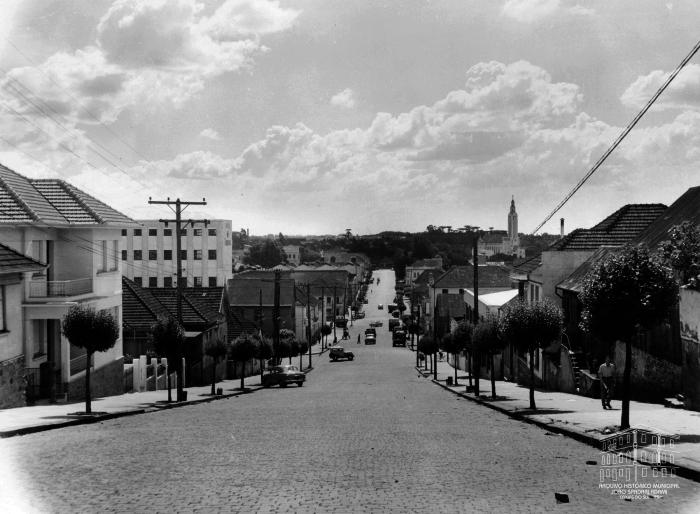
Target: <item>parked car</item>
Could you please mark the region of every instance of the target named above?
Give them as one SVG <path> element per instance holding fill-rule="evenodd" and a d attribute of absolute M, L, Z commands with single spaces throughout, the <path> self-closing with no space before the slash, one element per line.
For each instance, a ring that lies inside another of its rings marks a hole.
<path fill-rule="evenodd" d="M 398 327 L 392 334 L 392 346 L 397 347 L 395 346 L 399 346 L 406 347 L 406 333 Z"/>
<path fill-rule="evenodd" d="M 370 323 L 370 327 L 381 327 L 383 326 L 383 322 L 381 321 L 375 321 Z"/>
<path fill-rule="evenodd" d="M 399 318 L 400 316 L 400 312 L 399 310 L 395 310 L 391 313 L 393 318 Z"/>
<path fill-rule="evenodd" d="M 384 308 L 383 304 L 379 303 L 381 304 L 378 304 L 378 308 L 379 310 L 383 310 Z"/>
<path fill-rule="evenodd" d="M 356 313 L 355 316 L 356 319 L 361 319 L 365 318 L 365 313 L 362 311 L 360 311 Z"/>
<path fill-rule="evenodd" d="M 372 335 L 376 337 L 376 329 L 374 328 L 367 328 L 365 331 L 365 335 Z"/>
<path fill-rule="evenodd" d="M 344 317 L 336 317 L 335 320 L 335 325 L 340 328 L 346 328 L 347 326 L 347 319 Z"/>
<path fill-rule="evenodd" d="M 262 376 L 262 387 L 270 387 L 274 385 L 278 385 L 281 387 L 285 387 L 290 384 L 297 384 L 298 387 L 302 387 L 304 383 L 306 375 L 300 371 L 295 365 L 278 365 L 270 368 L 268 372 Z"/>
<path fill-rule="evenodd" d="M 345 351 L 344 347 L 338 346 L 332 346 L 329 353 L 330 360 L 335 361 L 345 359 L 351 362 L 354 358 L 354 354 L 351 352 Z"/>
<path fill-rule="evenodd" d="M 373 335 L 367 335 L 366 333 L 365 340 L 365 345 L 372 345 L 376 344 L 376 337 Z"/>
<path fill-rule="evenodd" d="M 391 333 L 396 327 L 400 326 L 400 321 L 397 319 L 393 318 L 389 320 L 388 327 L 388 329 Z"/>

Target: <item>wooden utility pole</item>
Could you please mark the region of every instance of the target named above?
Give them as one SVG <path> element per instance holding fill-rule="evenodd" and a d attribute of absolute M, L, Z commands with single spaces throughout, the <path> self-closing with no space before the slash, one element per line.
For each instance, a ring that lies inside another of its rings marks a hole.
<path fill-rule="evenodd" d="M 310 293 L 310 285 L 308 282 L 306 285 L 307 310 L 306 308 L 307 316 L 307 341 L 309 349 L 309 368 L 313 367 L 312 366 L 312 348 L 311 350 L 312 343 L 311 338 L 312 340 L 311 318 L 310 313 L 310 304 L 311 300 Z"/>
<path fill-rule="evenodd" d="M 153 200 L 149 197 L 149 204 L 167 205 L 175 214 L 175 219 L 158 219 L 162 224 L 175 223 L 176 251 L 176 264 L 177 268 L 176 273 L 177 280 L 176 295 L 177 320 L 181 327 L 183 325 L 182 310 L 182 266 L 181 247 L 182 213 L 189 205 L 206 205 L 206 200 L 198 201 L 183 201 L 178 198 L 172 202 L 169 197 L 165 200 Z M 177 401 L 184 401 L 183 360 L 183 353 L 182 344 L 178 343 L 177 353 L 178 355 L 178 362 L 176 363 L 177 375 Z M 189 219 L 184 222 L 186 228 L 187 225 L 194 226 L 195 223 L 202 223 L 207 226 L 210 220 L 197 220 Z"/>
<path fill-rule="evenodd" d="M 279 352 L 280 334 L 279 336 L 280 328 L 280 282 L 281 274 L 279 270 L 274 271 L 274 294 L 273 317 L 273 343 L 275 351 L 275 361 L 277 365 L 281 362 L 277 354 Z"/>
<path fill-rule="evenodd" d="M 473 322 L 476 326 L 479 320 L 478 294 L 478 244 L 479 234 L 478 228 L 474 231 L 473 244 L 473 254 L 474 268 L 473 275 L 474 299 L 473 318 Z"/>
<path fill-rule="evenodd" d="M 337 306 L 337 286 L 333 286 L 333 326 L 334 344 L 336 344 L 337 340 L 336 328 Z"/>

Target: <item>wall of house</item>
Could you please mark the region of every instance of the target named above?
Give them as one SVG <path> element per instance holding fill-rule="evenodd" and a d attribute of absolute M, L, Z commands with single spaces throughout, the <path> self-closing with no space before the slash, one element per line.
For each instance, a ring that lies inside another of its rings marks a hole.
<path fill-rule="evenodd" d="M 700 411 L 700 291 L 683 288 L 680 293 L 680 319 L 682 350 L 682 390 L 687 400 L 688 407 Z"/>
<path fill-rule="evenodd" d="M 87 278 L 93 278 L 95 270 L 93 263 L 93 258 L 97 256 L 91 252 L 91 246 L 82 239 L 91 241 L 92 237 L 88 231 L 77 231 L 61 230 L 59 235 L 53 244 L 53 258 L 51 262 L 51 266 L 53 274 L 51 279 L 56 281 L 67 280 L 71 280 Z M 95 252 L 102 251 L 95 248 Z"/>
<path fill-rule="evenodd" d="M 24 354 L 23 341 L 23 331 L 22 312 L 23 290 L 22 284 L 19 280 L 19 274 L 13 274 L 10 276 L 5 275 L 0 277 L 0 285 L 5 285 L 5 332 L 0 332 L 0 361 L 4 361 L 18 356 Z"/>
<path fill-rule="evenodd" d="M 0 409 L 25 406 L 26 404 L 25 394 L 26 390 L 26 385 L 24 377 L 24 355 L 19 355 L 9 359 L 3 360 L 0 364 Z"/>
<path fill-rule="evenodd" d="M 123 394 L 124 386 L 124 369 L 123 358 L 119 357 L 109 363 L 98 368 L 97 364 L 91 374 L 91 396 L 93 399 L 101 397 Z M 85 400 L 85 371 L 73 375 L 68 387 L 68 401 Z M 99 353 L 95 353 L 96 361 Z"/>
<path fill-rule="evenodd" d="M 632 345 L 631 392 L 631 399 L 646 401 L 659 401 L 668 396 L 678 394 L 681 390 L 681 366 L 659 359 Z M 625 343 L 618 341 L 615 345 L 614 363 L 617 369 L 617 382 L 620 387 L 617 395 L 621 394 L 622 377 L 625 361 Z"/>
<path fill-rule="evenodd" d="M 593 254 L 593 251 L 546 251 L 542 253 L 542 264 L 530 274 L 530 279 L 535 282 L 541 284 L 540 298 L 548 298 L 557 304 L 560 304 L 560 299 L 555 293 L 555 289 L 556 285 L 566 278 Z"/>

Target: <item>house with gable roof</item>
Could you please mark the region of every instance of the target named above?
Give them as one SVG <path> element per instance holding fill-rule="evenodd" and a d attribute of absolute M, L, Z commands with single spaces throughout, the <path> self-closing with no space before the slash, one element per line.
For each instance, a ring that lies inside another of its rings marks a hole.
<path fill-rule="evenodd" d="M 27 378 L 42 395 L 53 398 L 57 395 L 72 400 L 80 400 L 84 395 L 84 376 L 87 356 L 85 350 L 71 345 L 61 332 L 61 321 L 72 305 L 81 304 L 97 309 L 109 311 L 121 324 L 121 280 L 119 243 L 122 229 L 138 226 L 133 220 L 67 182 L 57 179 L 31 179 L 0 164 L 0 240 L 8 247 L 45 265 L 44 269 L 25 273 L 22 306 L 23 332 L 25 347 L 32 350 L 24 353 Z M 112 350 L 93 354 L 91 378 L 92 393 L 95 397 L 123 393 L 122 332 Z"/>

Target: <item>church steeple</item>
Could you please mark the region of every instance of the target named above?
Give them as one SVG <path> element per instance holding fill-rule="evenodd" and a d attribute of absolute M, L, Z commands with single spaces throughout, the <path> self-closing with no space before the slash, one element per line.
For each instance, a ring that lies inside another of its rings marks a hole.
<path fill-rule="evenodd" d="M 509 214 L 508 215 L 508 236 L 512 243 L 518 239 L 518 217 L 515 206 L 514 197 L 513 195 L 512 197 Z"/>

